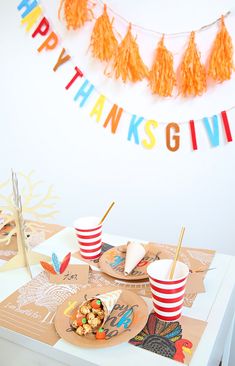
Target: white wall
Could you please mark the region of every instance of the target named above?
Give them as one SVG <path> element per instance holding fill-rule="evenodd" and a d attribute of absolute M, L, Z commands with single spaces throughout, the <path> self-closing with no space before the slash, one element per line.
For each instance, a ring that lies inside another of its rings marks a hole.
<path fill-rule="evenodd" d="M 127 141 L 128 119 L 116 134 L 112 135 L 109 128 L 105 129 L 88 116 L 95 98 L 83 110 L 72 100 L 81 83 L 80 81 L 67 92 L 64 87 L 73 75 L 73 67 L 76 63 L 100 91 L 132 113 L 156 119 L 160 122 L 181 121 L 209 116 L 235 105 L 235 78 L 221 85 L 211 87 L 205 95 L 192 99 L 152 97 L 145 82 L 132 86 L 108 79 L 102 73 L 103 67 L 87 53 L 91 23 L 79 32 L 69 33 L 57 18 L 58 1 L 40 1 L 53 26 L 53 30 L 60 35 L 61 44 L 54 51 L 38 54 L 37 49 L 42 40 L 32 38 L 20 24 L 20 14 L 16 8 L 19 1 L 6 1 L 0 0 L 0 9 L 2 16 L 0 25 L 1 65 L 0 71 L 1 125 L 1 158 L 0 181 L 9 175 L 11 167 L 26 172 L 35 169 L 35 177 L 53 184 L 61 198 L 59 204 L 60 213 L 55 221 L 69 226 L 76 217 L 89 214 L 101 215 L 112 200 L 116 200 L 116 205 L 106 222 L 104 229 L 108 232 L 163 242 L 173 242 L 177 240 L 181 225 L 186 225 L 185 243 L 192 246 L 201 246 L 227 253 L 235 254 L 235 227 L 234 222 L 235 200 L 234 189 L 235 183 L 234 170 L 235 142 L 227 144 L 222 133 L 221 144 L 217 149 L 211 147 L 203 125 L 197 122 L 199 151 L 192 152 L 187 124 L 181 126 L 181 149 L 174 154 L 165 148 L 164 126 L 160 126 L 157 132 L 157 146 L 150 151 Z M 145 1 L 129 0 L 107 0 L 108 5 L 126 18 L 145 27 L 169 33 L 194 29 L 212 21 L 231 8 L 233 1 L 213 0 L 213 7 L 210 0 Z M 158 39 L 153 33 L 139 32 L 134 27 L 133 32 L 138 33 L 138 39 L 144 60 L 148 65 Z M 197 34 L 197 41 L 205 61 L 209 47 L 218 29 L 215 25 L 210 30 Z M 174 53 L 177 66 L 188 37 L 177 37 L 166 41 L 167 45 Z M 55 74 L 52 69 L 63 46 L 71 51 L 74 62 L 65 64 Z M 234 14 L 225 21 L 235 43 Z M 235 109 L 229 113 L 230 126 L 235 140 Z M 116 25 L 122 35 L 125 31 L 125 24 L 118 19 Z"/>

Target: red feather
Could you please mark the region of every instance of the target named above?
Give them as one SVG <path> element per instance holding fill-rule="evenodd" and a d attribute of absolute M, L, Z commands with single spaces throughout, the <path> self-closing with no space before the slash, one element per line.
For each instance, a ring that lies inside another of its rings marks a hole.
<path fill-rule="evenodd" d="M 60 270 L 60 274 L 62 274 L 66 269 L 69 263 L 71 256 L 71 252 L 69 252 L 64 258 L 61 263 Z"/>
<path fill-rule="evenodd" d="M 57 274 L 56 273 L 54 269 L 53 266 L 46 262 L 42 261 L 40 261 L 41 266 L 47 271 L 53 274 Z"/>

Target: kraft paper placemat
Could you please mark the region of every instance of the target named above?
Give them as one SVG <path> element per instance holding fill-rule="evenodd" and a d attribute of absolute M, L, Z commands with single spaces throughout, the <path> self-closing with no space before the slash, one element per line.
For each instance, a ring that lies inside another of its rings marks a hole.
<path fill-rule="evenodd" d="M 141 332 L 129 341 L 130 344 L 155 353 L 160 355 L 189 365 L 189 364 L 206 327 L 207 323 L 203 321 L 184 316 L 180 317 L 179 321 L 170 322 L 166 322 L 159 320 L 154 312 L 151 312 L 146 325 Z"/>
<path fill-rule="evenodd" d="M 12 294 L 0 303 L 0 325 L 4 327 L 25 335 L 53 346 L 59 339 L 59 337 L 54 329 L 53 321 L 57 307 L 64 302 L 67 297 L 77 292 L 78 286 L 76 285 L 59 285 L 50 283 L 46 272 L 42 272 L 42 273 Z"/>
<path fill-rule="evenodd" d="M 215 252 L 214 250 L 211 250 L 199 248 L 192 248 L 182 247 L 180 253 L 179 260 L 187 264 L 190 270 L 195 271 L 197 270 L 204 271 L 208 269 L 214 256 Z M 150 250 L 157 250 L 153 248 L 155 248 L 159 251 L 159 255 L 160 259 L 170 259 L 174 258 L 176 247 L 175 245 L 163 244 L 153 243 L 149 243 Z"/>
<path fill-rule="evenodd" d="M 89 276 L 89 283 L 86 285 L 60 285 L 50 283 L 47 273 L 43 272 L 0 303 L 0 325 L 7 328 L 52 346 L 60 339 L 54 327 L 54 320 L 57 308 L 68 298 L 83 288 L 110 286 L 107 276 L 97 271 L 90 271 Z M 143 330 L 129 342 L 132 344 L 150 351 L 187 363 L 193 357 L 185 353 L 187 348 L 194 352 L 206 326 L 206 322 L 186 317 L 182 317 L 179 322 L 174 322 L 168 323 L 157 320 L 155 314 L 151 314 Z M 115 285 L 120 288 L 119 284 Z"/>
<path fill-rule="evenodd" d="M 94 271 L 90 270 L 88 280 L 88 284 L 82 285 L 73 284 L 70 285 L 66 284 L 60 285 L 49 282 L 49 274 L 43 272 L 25 285 L 13 293 L 0 303 L 0 326 L 7 328 L 53 346 L 59 339 L 59 337 L 55 331 L 53 323 L 57 307 L 63 303 L 67 298 L 83 288 L 111 286 L 116 286 L 119 288 L 129 289 L 128 285 L 121 285 L 118 283 L 110 282 L 109 277 L 98 271 Z M 139 289 L 134 289 L 137 294 Z"/>
<path fill-rule="evenodd" d="M 37 222 L 32 222 L 37 225 L 34 232 L 29 232 L 30 236 L 28 239 L 29 246 L 32 248 L 38 245 L 44 241 L 57 233 L 63 229 L 64 227 L 59 225 Z M 5 243 L 0 243 L 0 259 L 7 261 L 8 261 L 12 258 L 17 254 L 17 237 L 15 234 L 11 239 L 10 243 L 7 245 L 3 244 Z M 0 231 L 0 238 L 3 238 L 6 233 L 6 229 L 5 231 L 4 229 Z"/>
<path fill-rule="evenodd" d="M 184 306 L 191 307 L 198 293 L 205 291 L 203 280 L 209 268 L 215 253 L 213 250 L 190 248 L 182 248 L 180 258 L 180 260 L 187 264 L 190 269 L 193 273 L 189 277 L 184 300 Z M 148 280 L 138 281 L 127 281 L 115 278 L 103 273 L 99 275 L 102 277 L 112 285 L 122 288 L 126 288 L 135 292 L 141 296 L 151 297 L 151 293 Z M 176 246 L 167 244 L 148 243 L 150 253 L 156 254 L 161 259 L 173 258 L 176 250 Z M 84 260 L 78 251 L 71 255 L 85 262 L 93 265 L 99 268 L 99 259 L 92 261 Z M 111 245 L 103 242 L 102 253 L 110 249 L 115 248 Z M 117 270 L 123 269 L 123 261 L 118 266 Z M 112 260 L 116 260 L 116 254 L 113 253 L 114 258 L 109 258 L 112 264 Z M 196 273 L 195 271 L 201 271 Z"/>

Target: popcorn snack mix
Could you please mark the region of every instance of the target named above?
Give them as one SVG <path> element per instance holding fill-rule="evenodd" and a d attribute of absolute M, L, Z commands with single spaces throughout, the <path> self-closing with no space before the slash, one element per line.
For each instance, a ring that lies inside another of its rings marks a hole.
<path fill-rule="evenodd" d="M 78 308 L 71 318 L 71 325 L 75 331 L 78 335 L 83 336 L 88 334 L 95 333 L 96 335 L 96 339 L 105 339 L 105 333 L 102 327 L 117 301 L 121 293 L 121 289 L 116 291 L 112 291 L 105 294 L 99 295 L 98 297 L 94 297 L 82 303 Z M 97 332 L 102 333 L 102 334 L 97 335 Z"/>

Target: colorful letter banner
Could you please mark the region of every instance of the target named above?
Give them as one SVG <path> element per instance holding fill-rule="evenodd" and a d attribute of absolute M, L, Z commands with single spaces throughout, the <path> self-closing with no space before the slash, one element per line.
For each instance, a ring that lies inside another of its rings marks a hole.
<path fill-rule="evenodd" d="M 89 117 L 98 122 L 102 123 L 103 127 L 109 129 L 113 135 L 119 131 L 119 126 L 124 123 L 128 123 L 127 140 L 137 145 L 140 145 L 146 149 L 152 149 L 157 145 L 155 132 L 158 130 L 160 124 L 165 127 L 165 144 L 168 150 L 172 152 L 177 152 L 180 148 L 180 129 L 181 123 L 172 122 L 168 123 L 160 123 L 155 119 L 148 119 L 126 111 L 120 106 L 112 102 L 104 95 L 102 95 L 83 73 L 78 66 L 71 70 L 71 77 L 65 86 L 65 90 L 69 90 L 71 86 L 75 87 L 78 80 L 82 81 L 73 98 L 81 109 L 85 106 L 89 106 Z M 39 52 L 49 51 L 57 48 L 61 49 L 57 60 L 53 68 L 55 73 L 62 65 L 66 65 L 70 61 L 69 65 L 71 66 L 71 57 L 64 48 L 60 46 L 59 37 L 52 29 L 52 24 L 43 13 L 43 11 L 37 0 L 22 0 L 19 4 L 17 8 L 21 16 L 21 24 L 26 26 L 26 32 L 32 32 L 31 37 L 41 39 L 41 43 L 37 50 Z M 203 123 L 207 136 L 212 147 L 220 146 L 222 137 L 220 131 L 223 129 L 226 142 L 232 142 L 233 139 L 226 110 L 219 113 L 211 117 L 205 117 L 200 120 L 183 121 L 189 125 L 189 135 L 191 140 L 192 150 L 198 150 L 198 143 L 195 122 L 199 122 Z M 109 106 L 108 113 L 103 110 Z M 35 23 L 39 24 L 34 28 Z M 94 96 L 97 96 L 94 101 Z M 234 106 L 229 109 L 235 108 Z"/>

